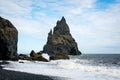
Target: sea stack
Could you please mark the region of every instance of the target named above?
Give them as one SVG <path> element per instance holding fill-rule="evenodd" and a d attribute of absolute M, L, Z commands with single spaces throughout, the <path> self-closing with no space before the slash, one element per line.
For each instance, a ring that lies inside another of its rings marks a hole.
<path fill-rule="evenodd" d="M 62 18 L 59 22 L 58 20 L 57 23 L 53 30 L 54 31 L 50 30 L 50 32 L 48 34 L 47 42 L 45 46 L 43 47 L 43 51 L 44 53 L 48 53 L 49 55 L 60 54 L 75 55 L 80 55 L 81 53 L 78 49 L 77 43 L 75 41 L 70 32 L 70 30 L 68 24 L 67 24 L 65 19 L 63 16 Z"/>
<path fill-rule="evenodd" d="M 18 35 L 18 31 L 17 30 L 10 21 L 1 17 L 0 18 L 0 60 L 17 60 L 17 49 Z"/>

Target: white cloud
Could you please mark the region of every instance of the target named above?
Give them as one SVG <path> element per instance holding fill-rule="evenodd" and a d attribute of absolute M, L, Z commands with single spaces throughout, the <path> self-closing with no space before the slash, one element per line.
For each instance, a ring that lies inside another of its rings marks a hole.
<path fill-rule="evenodd" d="M 94 6 L 94 2 L 97 0 L 69 0 L 69 3 L 79 6 L 81 6 L 83 8 L 93 8 Z"/>
<path fill-rule="evenodd" d="M 115 5 L 113 7 L 113 5 L 109 7 L 109 8 L 104 11 L 91 12 L 85 13 L 80 16 L 74 16 L 75 21 L 71 21 L 69 22 L 71 26 L 71 30 L 77 41 L 78 43 L 79 41 L 79 46 L 80 48 L 84 48 L 84 49 L 87 48 L 86 51 L 83 50 L 83 52 L 101 52 L 103 51 L 100 50 L 104 48 L 104 51 L 102 52 L 108 52 L 106 51 L 113 53 L 114 50 L 116 53 L 120 52 L 117 48 L 116 48 L 113 47 L 119 46 L 120 49 L 120 35 L 119 37 L 120 31 L 120 17 L 119 19 L 120 15 L 120 7 L 119 9 L 120 5 L 118 4 Z M 108 47 L 108 46 L 113 48 L 115 49 L 110 50 L 110 48 L 105 48 L 107 47 Z M 84 20 L 81 20 L 82 19 Z M 84 22 L 81 22 L 82 21 Z"/>
<path fill-rule="evenodd" d="M 19 0 L 21 1 L 15 0 L 11 0 L 3 1 L 5 0 L 0 0 L 0 8 L 1 12 L 3 12 L 5 14 L 15 16 L 19 16 L 23 15 L 28 14 L 30 13 L 32 9 L 30 7 L 31 3 L 29 1 L 25 0 Z"/>
<path fill-rule="evenodd" d="M 60 12 L 62 12 L 61 15 L 63 15 L 69 18 L 72 17 L 76 16 L 76 15 L 80 15 L 83 14 L 86 11 L 86 9 L 90 9 L 95 7 L 94 4 L 96 0 L 69 0 L 69 1 L 68 0 L 64 0 L 63 4 L 60 4 L 58 5 L 56 2 L 57 6 L 55 7 L 56 10 L 60 10 Z M 71 6 L 71 5 L 73 5 Z M 58 7 L 59 6 L 59 7 Z M 59 8 L 59 9 L 58 9 Z"/>
<path fill-rule="evenodd" d="M 42 8 L 46 8 L 47 6 L 46 1 L 44 0 L 33 0 L 33 4 L 35 4 L 35 6 L 42 7 Z"/>
<path fill-rule="evenodd" d="M 34 37 L 36 40 L 33 41 L 33 43 L 32 42 L 32 40 L 27 42 L 27 40 L 25 41 L 21 40 L 20 42 L 24 42 L 27 46 L 28 44 L 29 46 L 26 50 L 27 51 L 33 48 L 34 50 L 35 48 L 33 47 L 36 46 L 36 49 L 39 50 L 39 46 L 40 45 L 35 43 L 34 41 L 41 40 L 40 47 L 42 47 L 46 41 L 45 40 L 47 39 L 47 35 L 50 29 L 51 29 L 56 25 L 56 21 L 62 17 L 60 16 L 65 16 L 70 27 L 72 35 L 76 40 L 78 43 L 80 50 L 85 53 L 88 52 L 102 52 L 102 50 L 104 50 L 103 52 L 107 52 L 109 50 L 108 46 L 112 47 L 119 46 L 120 44 L 120 36 L 119 38 L 120 30 L 120 7 L 120 3 L 115 4 L 110 6 L 106 9 L 104 10 L 92 11 L 90 10 L 95 8 L 95 1 L 97 0 L 63 0 L 59 1 L 51 0 L 43 0 L 45 1 L 39 0 L 0 0 L 0 15 L 5 18 L 9 19 L 17 28 L 19 30 L 19 34 L 23 37 L 24 35 Z M 20 45 L 20 50 L 24 49 L 22 43 Z M 120 52 L 120 50 L 116 49 L 115 49 L 112 51 Z M 34 46 L 32 46 L 30 45 L 35 44 Z M 42 8 L 43 10 L 40 9 Z"/>

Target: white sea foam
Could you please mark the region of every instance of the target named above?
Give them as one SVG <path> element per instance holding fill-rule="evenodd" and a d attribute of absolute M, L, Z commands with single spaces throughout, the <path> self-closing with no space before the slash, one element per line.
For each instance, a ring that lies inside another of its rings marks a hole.
<path fill-rule="evenodd" d="M 49 61 L 49 55 L 46 53 L 42 53 L 42 57 L 43 57 Z"/>
<path fill-rule="evenodd" d="M 120 65 L 120 61 L 116 64 Z"/>
<path fill-rule="evenodd" d="M 82 61 L 78 59 L 75 59 L 71 60 L 59 60 L 48 62 L 47 62 L 31 61 L 33 62 L 29 61 L 25 61 L 27 60 L 22 61 L 25 63 L 23 63 L 8 61 L 11 63 L 7 65 L 4 65 L 5 68 L 4 69 L 19 71 L 24 72 L 32 73 L 36 74 L 40 74 L 52 76 L 66 77 L 66 80 L 120 80 L 120 68 L 112 67 L 98 66 L 86 65 L 86 62 L 87 63 L 89 63 L 89 61 Z M 81 62 L 83 63 L 81 64 L 80 62 Z M 85 65 L 84 64 L 82 64 L 85 63 Z"/>
<path fill-rule="evenodd" d="M 60 60 L 55 63 L 57 63 L 57 67 L 58 66 L 65 69 L 69 69 L 82 71 L 89 72 L 95 72 L 108 75 L 113 76 L 119 77 L 120 75 L 120 68 L 116 67 L 112 67 L 102 66 L 97 66 L 89 65 L 85 65 L 78 63 L 78 59 L 74 59 L 76 60 L 68 60 L 64 61 Z M 86 64 L 86 61 L 85 62 Z M 87 61 L 87 63 L 88 63 L 88 62 Z"/>

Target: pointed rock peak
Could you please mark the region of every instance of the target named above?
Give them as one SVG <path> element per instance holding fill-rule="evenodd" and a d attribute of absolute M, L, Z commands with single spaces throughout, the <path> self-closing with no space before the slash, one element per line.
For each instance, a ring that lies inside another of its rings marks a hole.
<path fill-rule="evenodd" d="M 52 29 L 51 28 L 50 33 L 52 33 Z"/>
<path fill-rule="evenodd" d="M 52 35 L 52 28 L 48 34 L 51 35 Z"/>
<path fill-rule="evenodd" d="M 57 21 L 57 25 L 66 23 L 66 21 L 64 17 L 64 15 L 59 22 L 59 20 Z"/>
<path fill-rule="evenodd" d="M 59 21 L 58 19 L 57 24 L 54 28 L 53 34 L 60 34 L 58 35 L 70 34 L 70 32 L 68 24 L 66 22 L 65 18 L 63 16 L 62 19 Z"/>
<path fill-rule="evenodd" d="M 64 15 L 61 20 L 61 22 L 66 22 L 66 21 L 64 17 Z"/>

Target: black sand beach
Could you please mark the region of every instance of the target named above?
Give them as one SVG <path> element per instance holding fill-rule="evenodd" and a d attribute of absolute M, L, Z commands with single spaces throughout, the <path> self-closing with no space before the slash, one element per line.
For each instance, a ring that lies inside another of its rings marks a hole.
<path fill-rule="evenodd" d="M 2 69 L 2 67 L 0 66 L 0 75 L 0 80 L 60 80 L 60 79 L 56 77 L 52 77 L 40 75 L 31 74 L 27 73 L 14 71 L 6 70 Z M 1 65 L 2 64 L 9 64 L 6 62 L 0 62 L 0 65 Z"/>

